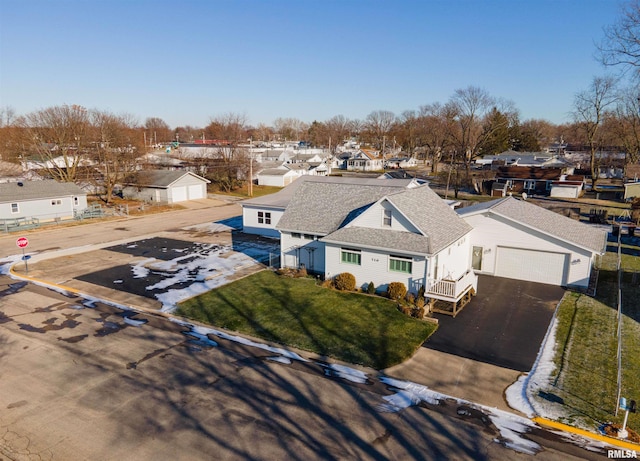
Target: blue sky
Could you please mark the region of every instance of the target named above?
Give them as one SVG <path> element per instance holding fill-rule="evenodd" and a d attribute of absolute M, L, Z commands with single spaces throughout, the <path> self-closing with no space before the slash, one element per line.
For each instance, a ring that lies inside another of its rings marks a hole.
<path fill-rule="evenodd" d="M 424 0 L 420 1 L 302 0 L 173 1 L 155 0 L 0 0 L 0 107 L 11 107 L 21 114 L 58 104 L 70 104 L 134 115 L 142 122 L 148 117 L 161 117 L 171 126 L 206 126 L 212 117 L 231 112 L 245 114 L 251 124 L 271 124 L 277 117 L 294 117 L 307 122 L 327 120 L 335 115 L 363 119 L 374 110 L 388 110 L 397 114 L 436 102 L 445 103 L 457 89 L 476 86 L 486 89 L 492 96 L 513 100 L 523 119 L 542 118 L 558 124 L 567 121 L 575 93 L 587 88 L 594 76 L 607 72 L 593 57 L 604 26 L 614 23 L 620 12 L 618 0 Z"/>

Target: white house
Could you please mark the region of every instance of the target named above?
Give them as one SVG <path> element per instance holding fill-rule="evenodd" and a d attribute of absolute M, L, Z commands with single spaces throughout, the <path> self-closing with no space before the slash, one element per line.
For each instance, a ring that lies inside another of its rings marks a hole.
<path fill-rule="evenodd" d="M 137 180 L 126 185 L 122 191 L 124 197 L 153 202 L 171 204 L 184 201 L 202 199 L 207 198 L 207 185 L 210 181 L 192 172 L 184 171 L 160 170 L 143 170 L 138 173 Z"/>
<path fill-rule="evenodd" d="M 322 273 L 327 279 L 344 272 L 353 273 L 358 286 L 365 287 L 371 282 L 380 290 L 385 290 L 390 282 L 402 282 L 415 295 L 423 286 L 427 297 L 455 303 L 477 289 L 477 277 L 470 268 L 470 234 L 472 229 L 457 213 L 426 185 L 409 188 L 392 186 L 393 180 L 375 180 L 372 185 L 352 184 L 341 182 L 305 182 L 299 186 L 276 227 L 281 232 L 281 265 L 285 267 L 299 267 L 303 265 L 312 273 Z"/>
<path fill-rule="evenodd" d="M 336 177 L 305 175 L 300 177 L 276 193 L 242 201 L 241 205 L 243 209 L 243 232 L 271 237 L 279 237 L 280 233 L 276 228 L 280 218 L 299 187 L 303 182 L 338 183 L 346 183 L 354 185 L 377 185 L 381 184 L 398 188 L 398 190 L 405 188 L 417 187 L 421 183 L 413 178 L 385 180 L 369 178 L 341 177 Z"/>
<path fill-rule="evenodd" d="M 597 255 L 605 254 L 607 233 L 603 230 L 571 219 L 528 202 L 511 197 L 507 197 L 456 210 L 459 214 L 474 230 L 469 234 L 472 253 L 471 264 L 475 272 L 503 277 L 563 286 L 588 287 L 592 266 Z"/>
<path fill-rule="evenodd" d="M 87 209 L 87 194 L 74 183 L 63 183 L 52 180 L 42 180 L 38 181 L 21 181 L 0 183 L 0 221 L 7 225 L 19 219 L 24 220 L 51 221 L 69 219 L 74 219 L 75 213 Z"/>

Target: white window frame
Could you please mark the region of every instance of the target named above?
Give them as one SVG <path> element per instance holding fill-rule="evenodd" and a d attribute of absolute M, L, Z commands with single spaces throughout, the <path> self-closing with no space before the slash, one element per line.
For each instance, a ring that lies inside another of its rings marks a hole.
<path fill-rule="evenodd" d="M 527 190 L 531 190 L 535 189 L 535 185 L 536 181 L 534 180 L 525 180 L 524 183 L 524 189 Z"/>
<path fill-rule="evenodd" d="M 413 266 L 413 259 L 408 257 L 401 256 L 395 255 L 389 255 L 389 263 L 388 267 L 390 272 L 397 272 L 401 273 L 412 274 Z M 408 265 L 407 269 L 392 267 L 393 265 L 399 263 L 401 266 Z"/>
<path fill-rule="evenodd" d="M 346 248 L 341 248 L 341 255 L 340 262 L 343 264 L 357 265 L 360 266 L 362 259 L 361 251 L 356 249 Z"/>
<path fill-rule="evenodd" d="M 258 223 L 260 224 L 271 225 L 271 213 L 269 212 L 262 211 L 258 211 Z"/>
<path fill-rule="evenodd" d="M 19 203 L 11 203 L 11 212 L 12 214 L 16 214 L 20 212 L 19 209 Z"/>
<path fill-rule="evenodd" d="M 62 205 L 62 200 L 60 199 L 52 199 L 51 201 L 51 205 L 53 206 L 57 206 Z"/>
<path fill-rule="evenodd" d="M 388 209 L 384 209 L 383 212 L 383 227 L 391 227 L 392 225 L 392 210 Z"/>

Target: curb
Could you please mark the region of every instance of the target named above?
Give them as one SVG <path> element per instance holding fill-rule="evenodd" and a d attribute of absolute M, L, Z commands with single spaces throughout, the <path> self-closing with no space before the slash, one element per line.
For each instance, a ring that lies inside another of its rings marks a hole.
<path fill-rule="evenodd" d="M 560 430 L 592 439 L 593 439 L 612 445 L 626 449 L 640 452 L 640 444 L 634 443 L 608 436 L 595 433 L 568 425 L 540 417 L 533 417 L 532 421 L 543 427 Z"/>

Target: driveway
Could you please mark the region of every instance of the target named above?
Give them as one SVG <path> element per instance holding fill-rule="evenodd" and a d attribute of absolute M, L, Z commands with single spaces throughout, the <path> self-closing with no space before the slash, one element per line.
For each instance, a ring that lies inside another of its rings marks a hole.
<path fill-rule="evenodd" d="M 444 315 L 437 315 L 439 327 L 435 334 L 424 344 L 426 348 L 522 372 L 528 372 L 533 365 L 555 309 L 565 290 L 561 287 L 489 276 L 480 274 L 478 284 L 478 295 L 454 318 Z"/>

